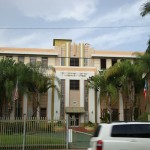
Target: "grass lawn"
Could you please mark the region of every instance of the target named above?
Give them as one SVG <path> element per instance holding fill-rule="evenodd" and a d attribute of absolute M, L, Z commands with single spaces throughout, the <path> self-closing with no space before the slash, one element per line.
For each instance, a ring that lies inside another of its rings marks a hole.
<path fill-rule="evenodd" d="M 27 145 L 34 144 L 65 144 L 65 134 L 64 132 L 60 132 L 56 133 L 56 132 L 54 133 L 38 133 L 26 134 L 26 143 Z M 10 134 L 6 135 L 0 134 L 0 145 L 19 145 L 23 143 L 23 135 L 21 134 L 14 134 L 8 135 Z"/>
<path fill-rule="evenodd" d="M 70 143 L 69 147 L 72 148 L 88 148 L 89 146 L 89 144 L 92 134 L 86 134 L 78 132 L 73 132 L 73 136 L 72 143 Z"/>

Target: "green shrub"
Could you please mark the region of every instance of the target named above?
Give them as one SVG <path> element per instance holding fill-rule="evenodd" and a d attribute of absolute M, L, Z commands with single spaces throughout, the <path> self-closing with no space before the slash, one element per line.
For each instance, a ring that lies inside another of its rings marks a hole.
<path fill-rule="evenodd" d="M 147 112 L 143 113 L 142 115 L 140 115 L 136 121 L 148 121 L 148 113 Z"/>

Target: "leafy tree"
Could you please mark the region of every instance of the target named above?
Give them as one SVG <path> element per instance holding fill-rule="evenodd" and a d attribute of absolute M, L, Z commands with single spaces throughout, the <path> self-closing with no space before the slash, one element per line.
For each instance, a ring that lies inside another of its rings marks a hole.
<path fill-rule="evenodd" d="M 150 13 L 150 2 L 147 2 L 143 4 L 142 9 L 141 16 L 143 17 L 148 14 Z"/>
<path fill-rule="evenodd" d="M 0 110 L 1 110 L 0 114 L 4 113 L 2 112 L 3 110 L 6 118 L 6 114 L 10 114 L 9 113 L 7 108 L 9 107 L 8 105 L 11 101 L 12 100 L 13 92 L 15 84 L 14 77 L 15 79 L 15 71 L 14 69 L 15 61 L 9 58 L 4 59 L 4 58 L 0 60 L 0 105 L 1 109 Z M 2 109 L 3 108 L 5 109 Z"/>
<path fill-rule="evenodd" d="M 114 82 L 114 83 L 116 86 L 120 95 L 119 98 L 119 99 L 124 96 L 122 95 L 127 95 L 128 101 L 130 102 L 132 115 L 132 120 L 134 120 L 134 113 L 136 100 L 135 99 L 135 91 L 139 91 L 140 90 L 135 89 L 139 87 L 135 85 L 140 81 L 141 77 L 140 73 L 139 73 L 135 63 L 133 63 L 129 60 L 125 60 L 117 63 L 106 71 L 106 77 L 110 82 Z M 123 107 L 122 108 L 123 110 Z"/>
<path fill-rule="evenodd" d="M 146 100 L 146 104 L 145 108 L 146 106 L 146 111 L 150 113 L 150 54 L 148 53 L 143 54 L 145 55 L 141 55 L 137 56 L 139 57 L 138 61 L 139 65 L 137 66 L 139 66 L 139 70 L 141 71 L 143 75 L 143 79 L 145 80 L 145 84 L 147 84 Z M 144 88 L 144 83 L 143 86 Z"/>
<path fill-rule="evenodd" d="M 59 88 L 58 88 L 59 84 L 57 84 L 58 86 L 56 86 L 54 80 L 55 80 L 59 81 L 59 79 L 53 75 L 46 75 L 46 69 L 44 73 L 44 70 L 40 65 L 36 66 L 32 66 L 26 65 L 20 62 L 16 63 L 13 59 L 8 58 L 4 59 L 4 58 L 0 60 L 0 108 L 0 115 L 3 116 L 8 116 L 11 111 L 15 101 L 14 100 L 14 91 L 16 87 L 16 83 L 18 82 L 18 86 L 19 98 L 17 101 L 18 102 L 22 98 L 25 93 L 29 95 L 31 98 L 31 95 L 36 95 L 36 102 L 39 102 L 41 93 L 45 93 L 50 88 L 54 88 L 57 90 L 59 97 L 60 95 Z M 4 109 L 2 109 L 3 107 L 4 105 Z M 54 70 L 54 68 L 51 69 Z M 8 111 L 9 109 L 9 113 Z"/>
<path fill-rule="evenodd" d="M 142 7 L 141 16 L 143 17 L 149 14 L 150 14 L 150 2 L 145 2 L 147 3 L 144 3 Z M 150 38 L 147 43 L 148 45 L 147 50 L 146 48 L 146 53 L 149 53 L 150 55 Z"/>
<path fill-rule="evenodd" d="M 28 89 L 31 94 L 32 92 L 33 100 L 33 116 L 37 116 L 38 109 L 39 107 L 41 94 L 47 92 L 49 88 L 53 88 L 52 89 L 54 93 L 54 88 L 57 91 L 59 98 L 61 94 L 59 89 L 58 87 L 60 84 L 60 80 L 56 77 L 54 73 L 55 73 L 55 68 L 51 66 L 50 66 L 47 68 L 43 68 L 40 62 L 36 64 L 30 64 L 31 74 L 30 79 L 32 80 L 28 80 Z M 52 73 L 51 74 L 47 74 L 48 70 L 50 71 L 51 69 Z M 52 100 L 52 110 L 54 107 L 54 103 Z M 56 87 L 55 82 L 57 82 L 58 83 Z M 52 111 L 53 113 L 53 110 Z M 53 119 L 53 116 L 52 117 Z"/>
<path fill-rule="evenodd" d="M 148 88 L 147 96 L 148 94 L 147 99 L 147 103 L 149 103 L 150 103 L 149 101 L 150 101 L 150 68 L 149 64 L 150 66 L 150 60 L 149 62 L 150 58 L 150 40 L 149 38 L 147 45 L 148 43 L 148 46 L 144 55 L 142 56 L 141 54 L 140 58 L 141 62 L 140 60 L 140 65 L 144 75 L 146 76 L 144 78 L 147 80 Z M 149 1 L 145 3 L 144 3 L 142 7 L 141 16 L 143 17 L 149 14 L 150 14 L 150 1 Z M 149 110 L 147 110 L 150 114 L 150 108 L 149 108 L 146 108 Z M 148 106 L 150 107 L 150 105 L 150 104 L 147 104 L 146 107 L 148 107 Z"/>
<path fill-rule="evenodd" d="M 101 98 L 104 98 L 106 103 L 106 109 L 109 109 L 110 111 L 110 122 L 112 121 L 111 110 L 112 99 L 113 100 L 115 100 L 117 96 L 117 92 L 116 88 L 112 82 L 108 82 L 108 81 L 105 77 L 105 72 L 99 72 L 99 74 L 97 74 L 94 76 L 90 78 L 89 79 L 88 81 L 89 85 L 88 83 L 89 88 L 94 89 L 95 91 L 95 108 L 97 107 L 97 91 L 99 91 Z M 97 109 L 95 109 L 95 113 L 96 115 L 97 113 Z M 97 116 L 96 117 L 97 119 Z"/>

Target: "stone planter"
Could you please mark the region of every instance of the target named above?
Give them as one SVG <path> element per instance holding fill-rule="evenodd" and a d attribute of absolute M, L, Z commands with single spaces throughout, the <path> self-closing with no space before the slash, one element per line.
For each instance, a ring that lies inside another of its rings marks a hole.
<path fill-rule="evenodd" d="M 62 126 L 58 127 L 60 126 L 56 126 L 55 129 L 55 131 L 64 131 L 65 129 L 66 128 Z"/>
<path fill-rule="evenodd" d="M 85 129 L 89 131 L 94 131 L 95 129 L 94 125 L 93 127 L 89 126 L 85 126 Z"/>

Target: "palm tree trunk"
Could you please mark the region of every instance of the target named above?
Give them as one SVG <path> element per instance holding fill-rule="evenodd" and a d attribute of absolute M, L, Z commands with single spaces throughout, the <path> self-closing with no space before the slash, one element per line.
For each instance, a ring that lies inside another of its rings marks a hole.
<path fill-rule="evenodd" d="M 110 120 L 110 124 L 112 121 L 112 113 L 111 104 L 111 100 L 109 95 L 108 99 L 109 103 L 109 108 Z"/>
<path fill-rule="evenodd" d="M 134 81 L 133 81 L 129 79 L 128 84 L 128 92 L 130 104 L 131 114 L 131 121 L 134 121 L 135 120 L 134 115 L 136 103 L 135 105 L 135 92 Z"/>
<path fill-rule="evenodd" d="M 54 87 L 52 87 L 52 95 L 51 108 L 51 119 L 54 120 Z M 52 82 L 54 86 L 54 79 Z"/>
<path fill-rule="evenodd" d="M 148 74 L 148 88 L 146 102 L 147 100 L 146 106 L 146 110 L 149 114 L 150 112 L 150 74 Z"/>
<path fill-rule="evenodd" d="M 95 122 L 97 125 L 97 90 L 95 90 Z"/>
<path fill-rule="evenodd" d="M 40 93 L 37 93 L 37 120 L 40 120 L 40 103 L 39 105 L 40 101 Z"/>
<path fill-rule="evenodd" d="M 132 105 L 132 121 L 136 121 L 135 120 L 134 116 L 136 104 L 135 101 L 135 91 L 134 82 L 132 80 L 131 85 L 131 91 Z"/>
<path fill-rule="evenodd" d="M 123 103 L 122 90 L 120 87 L 119 92 L 119 121 L 124 121 L 124 110 L 123 107 L 124 109 Z"/>
<path fill-rule="evenodd" d="M 32 106 L 33 112 L 32 117 L 36 117 L 37 111 L 37 99 L 34 92 L 33 94 L 32 92 L 32 98 L 33 98 L 32 102 Z"/>

